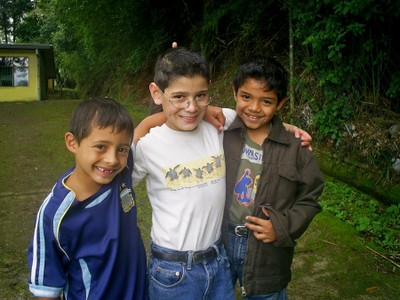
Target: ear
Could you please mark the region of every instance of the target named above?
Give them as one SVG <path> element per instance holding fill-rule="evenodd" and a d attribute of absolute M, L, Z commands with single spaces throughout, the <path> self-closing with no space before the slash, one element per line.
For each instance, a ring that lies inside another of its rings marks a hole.
<path fill-rule="evenodd" d="M 65 135 L 65 141 L 66 147 L 70 152 L 75 153 L 79 145 L 75 137 L 71 132 L 67 132 Z"/>
<path fill-rule="evenodd" d="M 279 112 L 281 110 L 288 98 L 289 97 L 286 97 L 282 99 L 277 106 L 276 112 Z"/>
<path fill-rule="evenodd" d="M 232 84 L 232 88 L 235 101 L 237 102 L 237 94 L 235 88 L 234 84 L 233 86 Z"/>
<path fill-rule="evenodd" d="M 162 96 L 158 86 L 153 82 L 151 82 L 149 86 L 149 90 L 152 97 L 155 103 L 155 104 L 160 105 L 162 104 Z"/>

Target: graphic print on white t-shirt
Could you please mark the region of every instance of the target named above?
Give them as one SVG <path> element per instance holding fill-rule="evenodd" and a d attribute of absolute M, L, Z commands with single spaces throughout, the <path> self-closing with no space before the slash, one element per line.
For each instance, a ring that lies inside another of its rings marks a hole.
<path fill-rule="evenodd" d="M 193 161 L 186 162 L 178 165 L 165 166 L 162 168 L 164 175 L 166 187 L 172 190 L 177 190 L 185 188 L 197 187 L 201 187 L 205 185 L 212 184 L 225 176 L 225 164 L 223 152 L 219 153 L 219 154 Z"/>

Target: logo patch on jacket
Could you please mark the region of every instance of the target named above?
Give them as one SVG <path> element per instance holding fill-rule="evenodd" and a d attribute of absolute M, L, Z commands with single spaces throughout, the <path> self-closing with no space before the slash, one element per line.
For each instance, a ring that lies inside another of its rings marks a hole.
<path fill-rule="evenodd" d="M 135 202 L 134 198 L 132 194 L 132 191 L 129 187 L 128 189 L 124 183 L 123 183 L 120 188 L 120 193 L 121 205 L 124 212 L 128 212 L 131 208 L 135 206 Z"/>

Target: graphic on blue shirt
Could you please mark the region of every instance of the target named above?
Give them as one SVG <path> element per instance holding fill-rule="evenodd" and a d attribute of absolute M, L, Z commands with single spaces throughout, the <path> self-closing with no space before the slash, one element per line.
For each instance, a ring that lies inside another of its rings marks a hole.
<path fill-rule="evenodd" d="M 254 199 L 251 187 L 253 184 L 253 180 L 251 177 L 251 171 L 249 168 L 245 168 L 243 174 L 240 178 L 236 184 L 234 188 L 234 194 L 236 195 L 236 199 L 240 205 L 246 206 L 250 206 L 254 203 Z"/>

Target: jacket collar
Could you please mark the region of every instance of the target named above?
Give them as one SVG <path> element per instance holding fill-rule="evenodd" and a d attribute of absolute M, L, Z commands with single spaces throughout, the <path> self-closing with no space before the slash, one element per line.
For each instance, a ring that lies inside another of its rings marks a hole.
<path fill-rule="evenodd" d="M 290 143 L 290 134 L 292 133 L 287 132 L 280 118 L 276 115 L 275 115 L 271 121 L 271 129 L 268 136 L 267 140 L 287 145 L 291 144 Z M 228 131 L 238 130 L 240 129 L 242 133 L 244 133 L 246 129 L 246 128 L 243 122 L 238 115 L 236 117 L 232 123 L 227 130 Z"/>

